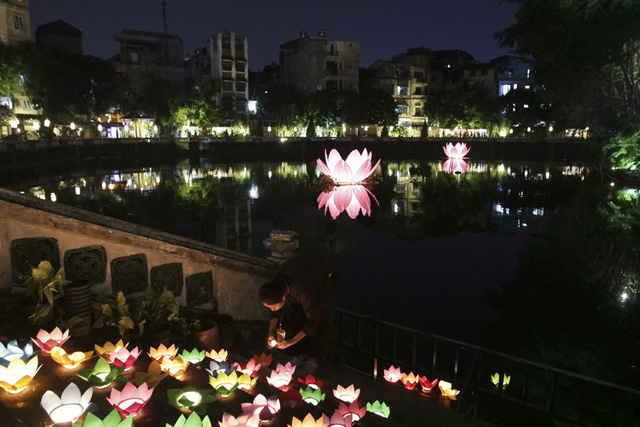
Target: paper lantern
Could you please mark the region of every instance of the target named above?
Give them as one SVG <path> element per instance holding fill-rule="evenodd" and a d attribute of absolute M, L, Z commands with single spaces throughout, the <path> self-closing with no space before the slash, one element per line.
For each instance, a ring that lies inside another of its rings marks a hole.
<path fill-rule="evenodd" d="M 500 374 L 497 372 L 491 376 L 491 382 L 497 387 L 498 387 L 500 379 Z M 503 377 L 503 381 L 502 382 L 503 388 L 506 388 L 510 383 L 510 376 L 509 376 L 505 374 Z"/>
<path fill-rule="evenodd" d="M 127 383 L 121 391 L 112 388 L 110 395 L 107 400 L 120 414 L 122 417 L 126 417 L 130 415 L 134 417 L 140 413 L 140 412 L 147 403 L 153 394 L 154 388 L 149 388 L 145 382 L 137 388 L 133 383 Z"/>
<path fill-rule="evenodd" d="M 193 412 L 187 417 L 181 415 L 178 419 L 175 424 L 171 425 L 166 423 L 166 427 L 212 427 L 212 424 L 208 416 L 201 418 L 197 413 Z"/>
<path fill-rule="evenodd" d="M 122 367 L 126 371 L 130 370 L 133 366 L 137 360 L 141 352 L 137 346 L 131 350 L 129 350 L 125 347 L 119 347 L 117 350 L 115 349 L 110 352 L 107 356 L 112 364 L 117 367 Z"/>
<path fill-rule="evenodd" d="M 313 376 L 311 375 L 307 375 L 304 379 L 302 378 L 298 378 L 298 382 L 309 387 L 314 388 L 321 388 L 324 383 L 322 380 L 317 379 Z"/>
<path fill-rule="evenodd" d="M 211 359 L 217 362 L 224 362 L 227 360 L 228 356 L 228 351 L 224 349 L 222 349 L 219 351 L 213 350 L 206 352 L 206 356 Z"/>
<path fill-rule="evenodd" d="M 351 415 L 343 416 L 339 410 L 336 410 L 330 419 L 329 427 L 352 427 L 354 423 Z"/>
<path fill-rule="evenodd" d="M 439 384 L 439 388 L 443 397 L 453 400 L 455 400 L 457 395 L 461 392 L 460 391 L 455 389 L 452 389 L 452 384 L 449 382 L 444 381 L 440 381 Z"/>
<path fill-rule="evenodd" d="M 8 366 L 0 366 L 0 387 L 1 387 L 8 392 L 14 394 L 19 393 L 24 390 L 31 381 L 41 367 L 38 364 L 38 356 L 35 356 L 25 363 L 22 359 L 16 358 L 11 361 Z"/>
<path fill-rule="evenodd" d="M 419 378 L 419 383 L 423 391 L 427 393 L 431 392 L 431 391 L 438 383 L 438 379 L 432 380 L 434 381 L 429 381 L 427 377 L 423 376 Z"/>
<path fill-rule="evenodd" d="M 205 357 L 205 351 L 203 350 L 201 351 L 197 349 L 194 349 L 190 352 L 185 349 L 180 355 L 181 358 L 191 364 L 195 364 L 199 363 L 203 361 Z"/>
<path fill-rule="evenodd" d="M 3 366 L 7 366 L 13 359 L 18 358 L 24 361 L 26 361 L 36 354 L 34 351 L 33 344 L 30 342 L 26 343 L 24 347 L 20 347 L 16 339 L 9 341 L 6 347 L 0 342 L 0 362 Z"/>
<path fill-rule="evenodd" d="M 174 344 L 167 348 L 164 344 L 160 344 L 157 349 L 152 347 L 148 353 L 151 358 L 161 363 L 163 359 L 172 359 L 176 357 L 178 349 Z"/>
<path fill-rule="evenodd" d="M 161 381 L 168 376 L 168 373 L 163 372 L 160 365 L 156 360 L 152 360 L 148 368 L 148 372 L 140 372 L 138 371 L 134 373 L 134 376 L 131 380 L 132 383 L 139 386 L 145 383 L 150 387 L 154 387 Z"/>
<path fill-rule="evenodd" d="M 452 159 L 463 159 L 470 150 L 470 147 L 467 147 L 465 143 L 461 142 L 456 143 L 455 146 L 450 142 L 443 146 L 443 150 L 446 156 Z"/>
<path fill-rule="evenodd" d="M 358 403 L 354 401 L 348 405 L 341 402 L 339 405 L 338 410 L 342 415 L 344 417 L 350 416 L 354 423 L 358 421 L 366 415 L 367 409 L 366 407 L 361 407 Z"/>
<path fill-rule="evenodd" d="M 258 377 L 253 377 L 248 374 L 244 373 L 239 377 L 238 382 L 238 388 L 245 391 L 250 391 L 255 385 L 257 383 Z"/>
<path fill-rule="evenodd" d="M 302 398 L 299 392 L 290 388 L 289 390 L 281 392 L 278 396 L 278 400 L 279 400 L 282 407 L 290 409 L 291 411 L 295 411 L 298 407 L 302 405 Z"/>
<path fill-rule="evenodd" d="M 73 369 L 79 366 L 79 365 L 92 357 L 94 352 L 92 351 L 87 352 L 77 351 L 69 354 L 64 350 L 60 347 L 54 347 L 51 352 L 51 358 L 55 361 L 63 366 L 68 369 Z"/>
<path fill-rule="evenodd" d="M 326 415 L 322 415 L 317 421 L 310 412 L 302 421 L 294 417 L 288 427 L 328 427 L 330 423 L 330 419 Z"/>
<path fill-rule="evenodd" d="M 220 427 L 260 427 L 260 420 L 257 414 L 252 415 L 248 414 L 242 415 L 237 418 L 229 414 L 224 413 L 222 419 L 219 423 Z"/>
<path fill-rule="evenodd" d="M 212 387 L 223 397 L 227 397 L 231 395 L 237 389 L 238 385 L 238 380 L 237 373 L 233 370 L 229 376 L 224 371 L 219 371 L 215 376 L 213 375 L 209 377 L 209 382 Z"/>
<path fill-rule="evenodd" d="M 41 406 L 48 414 L 54 423 L 67 423 L 76 421 L 88 408 L 93 394 L 93 388 L 89 387 L 82 395 L 79 389 L 74 383 L 70 383 L 63 391 L 59 398 L 54 392 L 49 390 L 45 392 L 41 399 Z"/>
<path fill-rule="evenodd" d="M 167 390 L 167 395 L 170 402 L 168 403 L 179 410 L 188 409 L 189 411 L 196 412 L 202 416 L 206 411 L 206 405 L 216 400 L 212 394 L 211 390 L 200 390 L 193 387 L 189 386 L 182 389 L 171 389 Z"/>
<path fill-rule="evenodd" d="M 116 344 L 109 341 L 102 346 L 96 344 L 94 347 L 96 354 L 100 357 L 108 358 L 111 352 L 115 350 L 116 352 L 122 348 L 128 348 L 129 343 L 124 344 L 123 340 L 119 340 Z"/>
<path fill-rule="evenodd" d="M 262 394 L 258 394 L 254 399 L 252 403 L 242 403 L 241 407 L 244 414 L 257 415 L 259 416 L 260 421 L 265 422 L 272 420 L 275 415 L 281 410 L 281 406 L 280 402 L 276 396 L 268 398 Z"/>
<path fill-rule="evenodd" d="M 413 372 L 409 373 L 411 374 L 403 374 L 401 380 L 401 381 L 405 388 L 409 390 L 413 390 L 417 385 L 418 383 L 419 377 L 415 376 Z"/>
<path fill-rule="evenodd" d="M 124 367 L 112 367 L 106 359 L 100 357 L 96 363 L 93 369 L 89 369 L 80 371 L 77 376 L 88 382 L 93 386 L 100 388 L 108 387 L 115 380 L 126 382 L 126 380 L 119 375 L 124 371 Z"/>
<path fill-rule="evenodd" d="M 167 358 L 163 358 L 161 364 L 160 362 L 160 367 L 163 372 L 166 372 L 173 377 L 177 379 L 181 378 L 189 365 L 188 361 L 183 360 L 180 356 L 178 356 L 172 359 Z"/>
<path fill-rule="evenodd" d="M 385 380 L 391 383 L 395 383 L 399 381 L 402 377 L 403 373 L 401 371 L 399 367 L 397 368 L 392 365 L 388 370 L 383 370 L 383 375 Z"/>
<path fill-rule="evenodd" d="M 205 370 L 210 374 L 214 376 L 219 372 L 223 372 L 228 375 L 235 371 L 232 365 L 226 362 L 219 362 L 212 360 L 209 365 L 209 368 Z"/>
<path fill-rule="evenodd" d="M 114 409 L 102 420 L 89 411 L 86 416 L 84 422 L 82 426 L 74 423 L 72 427 L 133 427 L 133 416 L 128 416 L 123 420 L 117 410 Z"/>
<path fill-rule="evenodd" d="M 345 388 L 340 385 L 338 385 L 336 389 L 333 390 L 333 393 L 336 398 L 344 402 L 350 403 L 356 401 L 360 394 L 360 389 L 356 389 L 353 384 Z"/>
<path fill-rule="evenodd" d="M 328 156 L 325 149 L 325 156 L 326 164 L 317 158 L 317 164 L 321 171 L 332 179 L 337 185 L 352 184 L 357 184 L 362 182 L 375 172 L 380 162 L 380 160 L 372 167 L 372 154 L 365 148 L 361 154 L 358 150 L 353 150 L 344 161 L 336 149 L 332 149 Z"/>
<path fill-rule="evenodd" d="M 318 388 L 314 388 L 308 387 L 305 389 L 300 389 L 299 392 L 303 401 L 312 405 L 316 406 L 325 399 L 325 394 Z"/>
<path fill-rule="evenodd" d="M 45 353 L 50 353 L 54 347 L 61 347 L 70 337 L 68 329 L 64 333 L 56 326 L 50 333 L 44 330 L 45 329 L 40 329 L 37 334 L 35 339 L 31 338 L 34 343 Z"/>
<path fill-rule="evenodd" d="M 244 374 L 245 373 L 251 376 L 253 376 L 258 373 L 261 367 L 261 365 L 256 363 L 254 360 L 251 359 L 244 365 L 234 362 L 233 365 L 234 369 L 239 372 Z"/>
<path fill-rule="evenodd" d="M 351 219 L 355 219 L 360 213 L 364 216 L 370 216 L 372 208 L 371 196 L 379 206 L 379 202 L 375 197 L 367 188 L 362 185 L 349 185 L 347 186 L 336 186 L 319 194 L 317 199 L 318 209 L 324 208 L 325 215 L 328 209 L 332 219 L 336 219 L 345 210 Z"/>
<path fill-rule="evenodd" d="M 266 378 L 268 383 L 273 386 L 282 390 L 287 387 L 291 380 L 296 369 L 296 366 L 292 366 L 290 362 L 285 365 L 277 364 L 276 369 L 271 371 L 270 375 Z"/>
<path fill-rule="evenodd" d="M 268 355 L 264 353 L 260 354 L 262 355 L 254 355 L 252 358 L 256 364 L 260 364 L 263 367 L 267 367 L 267 368 L 271 365 L 273 358 L 271 355 Z"/>
<path fill-rule="evenodd" d="M 367 403 L 366 406 L 367 411 L 384 418 L 388 418 L 390 414 L 390 408 L 383 402 L 376 401 L 373 403 Z"/>

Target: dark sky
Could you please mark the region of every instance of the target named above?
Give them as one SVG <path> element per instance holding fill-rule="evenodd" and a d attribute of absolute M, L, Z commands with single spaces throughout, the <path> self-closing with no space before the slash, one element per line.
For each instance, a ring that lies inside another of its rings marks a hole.
<path fill-rule="evenodd" d="M 229 0 L 225 1 L 203 0 L 167 0 L 168 32 L 179 36 L 184 40 L 185 54 L 205 45 L 209 35 L 227 29 L 249 38 L 249 67 L 257 71 L 267 64 L 278 61 L 279 44 L 297 38 L 302 29 L 315 36 L 320 29 L 325 29 L 329 38 L 360 41 L 360 67 L 367 67 L 378 59 L 386 59 L 411 47 L 422 46 L 433 49 L 464 49 L 478 60 L 485 61 L 508 52 L 499 48 L 493 38 L 493 32 L 511 25 L 516 7 L 496 0 Z M 84 53 L 107 58 L 118 52 L 118 46 L 113 40 L 113 35 L 124 28 L 163 32 L 161 0 L 30 0 L 33 32 L 38 25 L 61 19 L 83 30 Z"/>

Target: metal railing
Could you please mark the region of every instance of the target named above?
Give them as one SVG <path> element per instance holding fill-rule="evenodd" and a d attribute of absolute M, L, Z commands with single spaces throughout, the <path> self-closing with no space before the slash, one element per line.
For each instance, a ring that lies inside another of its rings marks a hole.
<path fill-rule="evenodd" d="M 382 321 L 344 309 L 338 309 L 336 318 L 339 343 L 345 351 L 348 366 L 377 378 L 390 365 L 399 366 L 414 373 L 452 382 L 454 388 L 461 390 L 453 407 L 458 411 L 489 421 L 506 421 L 516 422 L 533 416 L 557 420 L 584 426 L 615 426 L 636 425 L 640 420 L 640 391 L 602 381 L 470 344 L 450 339 L 392 323 Z M 498 377 L 497 384 L 493 384 L 491 377 L 497 373 Z M 504 381 L 508 375 L 511 379 L 507 385 Z"/>

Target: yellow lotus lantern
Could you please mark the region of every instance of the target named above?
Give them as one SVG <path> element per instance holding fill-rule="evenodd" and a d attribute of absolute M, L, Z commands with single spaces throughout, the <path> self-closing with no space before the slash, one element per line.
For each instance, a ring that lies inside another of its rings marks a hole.
<path fill-rule="evenodd" d="M 250 391 L 255 385 L 257 383 L 258 377 L 253 377 L 246 373 L 244 373 L 239 377 L 238 382 L 238 388 L 245 391 Z"/>
<path fill-rule="evenodd" d="M 82 363 L 92 357 L 94 352 L 92 351 L 87 352 L 77 351 L 69 354 L 64 350 L 60 347 L 54 347 L 51 353 L 51 358 L 55 361 L 63 366 L 68 369 L 73 369 L 77 367 Z"/>
<path fill-rule="evenodd" d="M 16 358 L 11 361 L 7 367 L 0 365 L 0 387 L 1 387 L 8 392 L 14 394 L 19 393 L 25 389 L 39 370 L 41 366 L 38 366 L 38 357 L 35 356 L 25 363 L 21 358 Z"/>
<path fill-rule="evenodd" d="M 460 393 L 460 391 L 452 388 L 452 384 L 449 382 L 444 381 L 440 381 L 439 384 L 439 388 L 443 397 L 453 400 L 456 400 L 456 396 Z"/>
<path fill-rule="evenodd" d="M 302 421 L 294 417 L 288 427 L 329 427 L 330 423 L 330 419 L 326 415 L 322 415 L 317 421 L 310 412 Z"/>
<path fill-rule="evenodd" d="M 154 359 L 160 363 L 162 363 L 163 359 L 172 359 L 176 357 L 178 349 L 174 344 L 167 348 L 164 344 L 161 344 L 156 348 L 151 347 L 148 355 L 153 359 Z"/>
<path fill-rule="evenodd" d="M 134 383 L 134 384 L 139 386 L 145 383 L 152 388 L 159 384 L 162 380 L 168 376 L 168 373 L 163 372 L 160 365 L 157 361 L 153 360 L 150 364 L 147 372 L 135 372 L 133 377 L 130 382 Z"/>
<path fill-rule="evenodd" d="M 108 359 L 112 351 L 118 352 L 121 348 L 128 348 L 129 343 L 124 344 L 123 340 L 119 340 L 116 344 L 109 341 L 102 346 L 96 345 L 94 346 L 96 354 L 101 357 Z"/>
<path fill-rule="evenodd" d="M 228 357 L 228 351 L 224 349 L 222 349 L 219 351 L 213 350 L 206 352 L 206 357 L 207 357 L 217 362 L 221 363 L 226 361 Z"/>
<path fill-rule="evenodd" d="M 497 387 L 498 387 L 500 380 L 500 374 L 497 372 L 491 376 L 491 382 Z M 510 383 L 511 376 L 504 374 L 502 382 L 503 388 L 506 388 Z"/>
<path fill-rule="evenodd" d="M 344 402 L 351 403 L 357 400 L 360 394 L 360 389 L 356 389 L 353 384 L 345 388 L 340 385 L 338 385 L 336 389 L 333 390 L 333 393 L 336 398 Z"/>
<path fill-rule="evenodd" d="M 405 388 L 409 390 L 413 390 L 417 385 L 419 381 L 419 376 L 414 375 L 414 374 L 415 373 L 411 372 L 408 374 L 403 374 L 401 380 L 401 381 Z"/>
<path fill-rule="evenodd" d="M 162 371 L 167 373 L 177 379 L 181 378 L 189 365 L 188 361 L 184 360 L 179 356 L 172 359 L 163 358 L 161 364 L 160 362 L 160 367 Z"/>

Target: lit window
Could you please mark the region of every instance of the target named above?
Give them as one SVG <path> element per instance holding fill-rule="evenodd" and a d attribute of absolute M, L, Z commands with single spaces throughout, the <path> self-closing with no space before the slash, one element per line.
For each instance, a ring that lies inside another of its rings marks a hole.
<path fill-rule="evenodd" d="M 14 18 L 14 29 L 19 30 L 23 30 L 23 17 L 21 16 L 15 15 Z"/>
<path fill-rule="evenodd" d="M 518 88 L 518 84 L 517 83 L 513 85 L 513 88 L 514 90 Z"/>
<path fill-rule="evenodd" d="M 524 104 L 523 107 L 524 108 L 526 109 L 530 107 L 529 106 L 528 104 Z"/>
<path fill-rule="evenodd" d="M 528 90 L 530 89 L 530 85 L 525 85 L 525 89 Z"/>

